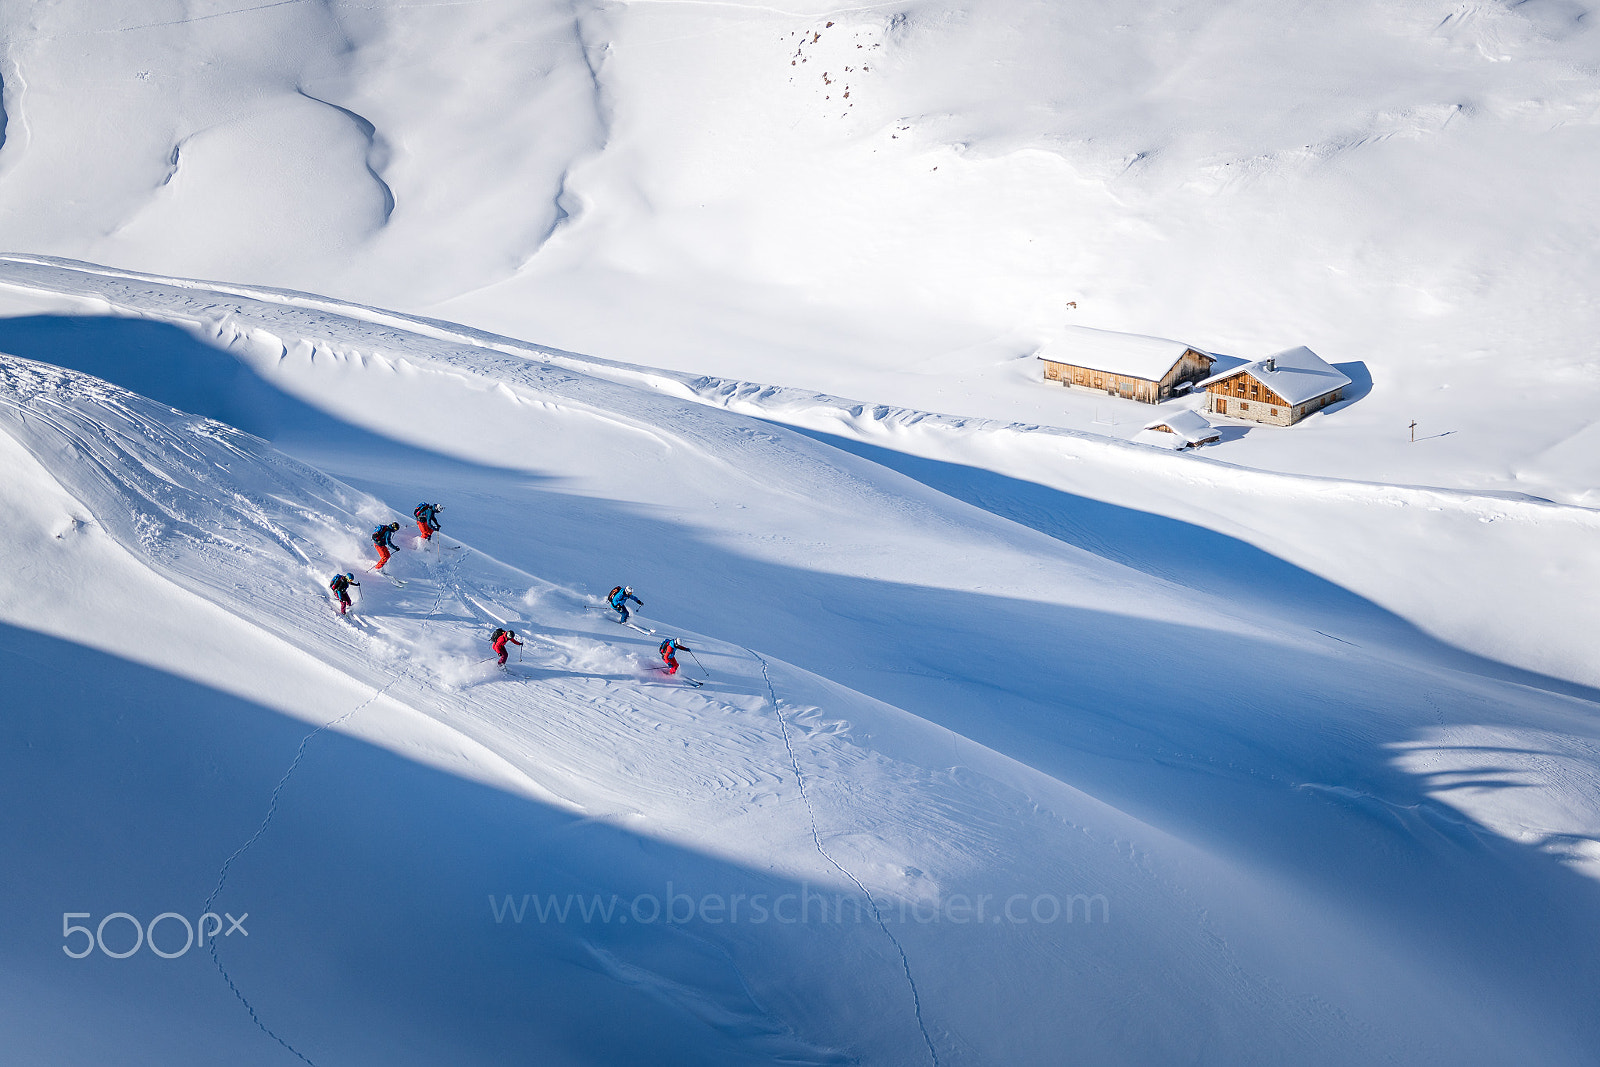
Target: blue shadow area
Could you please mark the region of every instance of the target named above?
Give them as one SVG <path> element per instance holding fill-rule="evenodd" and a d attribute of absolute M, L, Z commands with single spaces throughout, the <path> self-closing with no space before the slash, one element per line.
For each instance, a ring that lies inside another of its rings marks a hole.
<path fill-rule="evenodd" d="M 1600 700 L 1600 690 L 1489 660 L 1441 642 L 1368 599 L 1237 538 L 1189 522 L 1115 505 L 988 470 L 903 453 L 839 435 L 785 426 L 791 430 L 909 477 L 944 494 L 1122 566 L 1302 625 L 1327 627 L 1329 640 L 1357 647 L 1378 642 L 1385 648 L 1403 647 L 1463 671 L 1595 702 Z"/>
<path fill-rule="evenodd" d="M 1350 379 L 1352 384 L 1345 389 L 1343 398 L 1345 405 L 1357 403 L 1371 393 L 1373 382 L 1368 366 L 1362 361 L 1352 361 L 1334 365 L 1334 367 Z"/>
<path fill-rule="evenodd" d="M 807 1045 L 754 1001 L 716 927 L 540 918 L 524 904 L 495 917 L 489 896 L 661 896 L 668 881 L 687 892 L 789 894 L 799 886 L 440 772 L 333 731 L 313 737 L 261 836 L 233 862 L 213 910 L 244 918 L 243 931 L 219 940 L 219 959 L 266 1028 L 315 1063 L 452 1064 L 564 1063 L 639 1064 L 842 1063 L 843 1057 Z M 147 922 L 168 911 L 197 920 L 223 865 L 261 827 L 270 796 L 313 726 L 230 694 L 73 643 L 0 624 L 0 687 L 8 696 L 0 727 L 0 946 L 0 1047 L 11 1064 L 285 1064 L 296 1057 L 256 1026 L 206 953 L 195 948 L 166 960 L 143 948 L 122 960 L 95 952 L 73 960 L 84 935 L 63 938 L 63 913 L 90 913 L 89 926 L 118 911 Z M 770 964 L 814 968 L 856 939 L 882 936 L 867 926 L 763 927 Z M 111 952 L 135 945 L 131 924 L 119 917 L 102 931 Z M 179 953 L 185 937 L 180 921 L 167 919 L 157 928 L 164 952 Z"/>
<path fill-rule="evenodd" d="M 116 316 L 42 316 L 0 318 L 0 352 L 87 373 L 179 410 L 213 418 L 260 437 L 272 439 L 286 419 L 321 414 L 271 386 L 229 354 L 202 341 L 180 327 L 148 320 Z"/>
<path fill-rule="evenodd" d="M 0 317 L 0 352 L 91 375 L 181 411 L 211 418 L 275 443 L 290 439 L 349 455 L 381 455 L 387 465 L 401 468 L 430 469 L 437 458 L 449 465 L 458 461 L 345 422 L 275 386 L 229 352 L 170 324 L 122 316 L 44 316 Z M 474 469 L 498 478 L 527 482 L 539 480 L 524 470 L 510 470 L 487 464 L 470 464 Z M 418 489 L 431 500 L 437 487 L 419 483 Z M 404 504 L 405 527 L 409 528 L 409 504 Z"/>

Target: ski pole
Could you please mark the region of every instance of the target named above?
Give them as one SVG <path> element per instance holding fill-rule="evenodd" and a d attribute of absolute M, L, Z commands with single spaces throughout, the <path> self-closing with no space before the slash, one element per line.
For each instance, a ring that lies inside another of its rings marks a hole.
<path fill-rule="evenodd" d="M 691 656 L 708 679 L 709 677 L 709 672 L 704 668 L 703 664 L 699 661 L 697 656 L 692 649 L 688 649 Z"/>

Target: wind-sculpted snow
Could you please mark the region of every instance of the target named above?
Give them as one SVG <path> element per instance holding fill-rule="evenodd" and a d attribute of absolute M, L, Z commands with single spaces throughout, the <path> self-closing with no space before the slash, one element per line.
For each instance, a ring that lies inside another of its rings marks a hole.
<path fill-rule="evenodd" d="M 41 459 L 110 534 L 163 575 L 354 674 L 380 679 L 402 666 L 416 669 L 409 696 L 427 691 L 426 702 L 449 701 L 451 689 L 493 678 L 479 654 L 488 627 L 520 620 L 530 605 L 552 598 L 570 612 L 585 610 L 588 600 L 467 554 L 426 556 L 428 570 L 401 589 L 366 570 L 363 530 L 392 516 L 379 502 L 282 455 L 264 442 L 212 420 L 172 411 L 92 378 L 1 356 L 5 428 Z M 636 657 L 608 651 L 598 641 L 548 639 L 532 658 L 542 670 L 576 666 L 585 671 L 631 671 Z M 357 571 L 367 608 L 352 629 L 334 621 L 323 589 L 333 572 Z M 460 572 L 477 572 L 470 584 Z"/>
<path fill-rule="evenodd" d="M 392 218 L 396 205 L 392 189 L 381 175 L 391 158 L 391 147 L 371 122 L 348 108 L 318 98 L 302 89 L 298 91 L 308 99 L 331 108 L 343 115 L 357 128 L 367 143 L 366 169 L 375 185 L 379 188 L 384 201 L 383 220 L 386 225 Z"/>
<path fill-rule="evenodd" d="M 10 428 L 38 453 L 57 457 L 56 466 L 81 498 L 104 501 L 102 521 L 118 539 L 136 547 L 166 568 L 183 570 L 195 582 L 216 582 L 218 589 L 233 587 L 239 576 L 254 571 L 278 571 L 281 558 L 291 555 L 307 565 L 335 535 L 330 517 L 353 519 L 353 509 L 375 504 L 283 457 L 259 440 L 214 420 L 180 414 L 85 376 L 8 358 L 0 367 Z M 286 515 L 289 523 L 305 533 L 293 533 L 268 516 L 268 508 Z"/>

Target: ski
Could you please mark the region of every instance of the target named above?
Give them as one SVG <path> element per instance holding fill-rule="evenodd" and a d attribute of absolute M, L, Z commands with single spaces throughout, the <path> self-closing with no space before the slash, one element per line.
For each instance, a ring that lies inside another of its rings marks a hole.
<path fill-rule="evenodd" d="M 638 625 L 630 621 L 624 624 L 640 632 L 647 634 L 654 634 L 657 632 L 653 629 L 647 628 Z"/>

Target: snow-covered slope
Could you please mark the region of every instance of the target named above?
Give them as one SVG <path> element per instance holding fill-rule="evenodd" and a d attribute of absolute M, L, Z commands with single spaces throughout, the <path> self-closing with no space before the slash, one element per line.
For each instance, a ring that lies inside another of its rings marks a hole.
<path fill-rule="evenodd" d="M 982 503 L 989 490 L 961 467 L 1000 476 L 1029 500 L 989 504 L 1008 518 L 1123 562 L 1136 558 L 1162 580 L 1201 585 L 1232 600 L 1254 598 L 1275 569 L 1247 551 L 1250 545 L 1371 600 L 1425 630 L 1487 657 L 1588 684 L 1600 682 L 1588 635 L 1600 626 L 1600 608 L 1566 589 L 1600 583 L 1599 563 L 1582 552 L 1600 522 L 1592 509 L 1498 495 L 1259 472 L 1195 455 L 1176 456 L 1057 427 L 957 418 L 766 385 L 607 362 L 467 329 L 298 293 L 153 278 L 101 267 L 15 256 L 0 258 L 0 285 L 79 307 L 109 309 L 198 328 L 296 397 L 410 442 L 516 469 L 573 446 L 573 419 L 535 430 L 515 416 L 520 382 L 545 404 L 605 409 L 604 421 L 650 417 L 658 434 L 683 435 L 702 418 L 693 405 L 712 405 L 938 461 L 946 473 L 928 467 L 936 489 Z M 1215 542 L 1205 550 L 1157 547 L 1148 535 L 1120 537 L 1114 545 L 1049 511 L 1053 495 L 1028 484 L 1192 523 L 1245 543 Z M 625 499 L 685 502 L 681 489 L 694 468 L 645 470 L 634 451 L 615 470 L 613 457 L 598 451 L 585 460 L 585 473 L 608 498 L 627 483 Z M 436 387 L 464 376 L 467 391 L 502 390 L 511 407 L 491 429 L 475 401 L 464 412 Z M 272 402 L 231 378 L 214 414 L 272 421 Z M 895 579 L 894 559 L 919 538 L 909 530 L 873 551 L 873 578 Z M 340 398 L 347 370 L 370 364 L 398 375 Z M 1269 596 L 1266 609 L 1304 627 L 1306 607 Z M 760 534 L 791 521 L 788 506 L 751 517 Z M 753 456 L 739 460 L 746 477 L 769 482 L 794 475 L 774 460 L 775 473 L 756 474 Z M 822 543 L 845 545 L 854 516 L 831 524 Z M 166 366 L 135 381 L 165 379 L 194 380 L 190 369 Z M 966 554 L 967 568 L 978 563 L 992 582 L 995 558 Z M 417 403 L 427 403 L 427 418 L 413 419 Z"/>
<path fill-rule="evenodd" d="M 1581 1062 L 1594 1037 L 1582 1005 L 1597 976 L 1581 941 L 1595 923 L 1595 739 L 1588 691 L 1503 667 L 1429 639 L 1375 604 L 1229 535 L 1008 476 L 1035 436 L 1103 479 L 1177 485 L 1142 450 L 1060 435 L 841 410 L 832 402 L 596 361 L 313 298 L 11 261 L 6 279 L 58 313 L 11 321 L 4 366 L 8 499 L 17 555 L 4 602 L 22 656 L 83 657 L 58 639 L 106 649 L 61 715 L 25 701 L 6 831 L 24 870 L 50 870 L 57 843 L 22 828 L 78 810 L 126 813 L 124 854 L 173 853 L 11 885 L 7 912 L 249 909 L 252 940 L 219 943 L 217 960 L 70 961 L 47 923 L 27 925 L 6 977 L 28 1009 L 5 1022 L 18 1047 L 94 1060 L 93 1037 L 58 1044 L 48 1033 L 92 973 L 97 1001 L 162 1020 L 199 997 L 206 1048 L 325 1062 L 1058 1062 L 1064 1051 L 1091 1062 Z M 361 572 L 363 528 L 422 497 L 442 499 L 453 550 L 401 551 L 394 584 Z M 715 902 L 683 923 L 507 918 L 505 894 L 622 900 Z M 92 369 L 198 411 L 246 410 L 278 447 L 61 367 Z M 845 899 L 849 921 L 754 921 L 751 899 Z M 648 670 L 661 634 L 691 644 L 710 678 L 693 690 Z M 608 622 L 595 595 L 626 579 L 646 601 L 647 636 Z M 129 1023 L 117 1032 L 150 1062 L 203 1057 L 155 1026 Z M 508 623 L 531 638 L 509 678 L 482 661 L 489 626 Z M 356 619 L 337 621 L 320 589 L 343 568 L 363 581 Z M 132 725 L 112 692 L 133 686 L 156 705 Z M 158 739 L 201 724 L 193 763 Z M 80 777 L 69 735 L 115 772 Z M 176 764 L 161 778 L 145 777 L 139 747 Z M 774 424 L 774 415 L 832 429 L 826 440 Z M 1055 903 L 1104 910 L 1046 923 Z M 189 795 L 226 796 L 217 810 L 189 811 Z M 87 318 L 85 300 L 140 317 Z M 1449 523 L 1479 504 L 1441 503 Z M 246 758 L 241 738 L 273 738 Z M 1248 594 L 1225 579 L 1257 573 Z"/>
<path fill-rule="evenodd" d="M 1600 887 L 1596 515 L 1600 41 L 1590 0 L 1040 2 L 912 0 L 885 6 L 634 0 L 619 3 L 174 0 L 72 5 L 0 0 L 0 667 L 0 1060 L 45 1063 L 1590 1063 Z M 1217 445 L 1179 456 L 1129 441 L 1161 409 L 1041 382 L 1035 351 L 1068 324 L 1174 338 L 1234 361 L 1306 344 L 1353 380 L 1345 401 L 1286 430 L 1228 422 Z M 402 549 L 392 582 L 363 572 L 366 527 L 441 501 L 450 548 Z M 207 911 L 248 923 L 178 957 L 111 955 L 159 915 L 162 946 Z M 620 581 L 640 590 L 643 632 L 610 623 L 598 597 Z M 506 676 L 486 661 L 488 629 L 509 623 L 530 638 Z M 358 612 L 338 620 L 324 592 L 335 569 L 361 578 Z M 682 637 L 696 688 L 654 670 L 663 637 Z M 88 957 L 62 923 L 110 923 Z"/>

